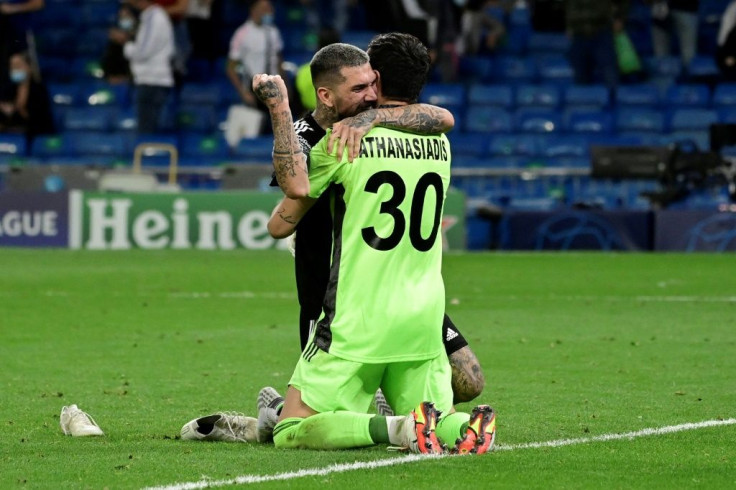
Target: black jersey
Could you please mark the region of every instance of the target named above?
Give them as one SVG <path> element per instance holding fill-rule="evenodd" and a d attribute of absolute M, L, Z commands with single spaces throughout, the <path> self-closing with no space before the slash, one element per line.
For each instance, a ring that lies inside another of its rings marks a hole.
<path fill-rule="evenodd" d="M 310 209 L 296 226 L 295 247 L 295 271 L 297 290 L 300 307 L 300 338 L 302 350 L 306 346 L 312 322 L 316 322 L 322 311 L 322 305 L 329 278 L 332 246 L 332 219 L 330 202 L 332 193 L 328 191 L 324 193 Z M 326 132 L 314 119 L 313 115 L 309 114 L 294 122 L 294 129 L 303 152 L 306 156 L 308 167 L 311 148 L 325 136 Z M 271 185 L 278 185 L 274 178 Z"/>

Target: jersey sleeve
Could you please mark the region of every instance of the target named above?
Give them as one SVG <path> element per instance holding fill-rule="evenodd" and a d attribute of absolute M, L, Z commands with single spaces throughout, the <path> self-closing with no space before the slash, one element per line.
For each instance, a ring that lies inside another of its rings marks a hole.
<path fill-rule="evenodd" d="M 309 173 L 310 189 L 309 196 L 313 198 L 318 198 L 332 182 L 340 182 L 340 175 L 343 164 L 337 160 L 335 155 L 326 153 L 329 133 L 324 137 L 311 150 L 309 157 L 310 163 Z"/>

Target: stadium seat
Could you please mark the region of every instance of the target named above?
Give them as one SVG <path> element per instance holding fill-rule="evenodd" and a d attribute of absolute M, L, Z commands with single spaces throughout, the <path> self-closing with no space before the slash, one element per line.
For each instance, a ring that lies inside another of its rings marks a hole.
<path fill-rule="evenodd" d="M 659 90 L 655 85 L 647 84 L 637 84 L 633 85 L 625 85 L 619 86 L 616 92 L 615 99 L 618 106 L 645 106 L 654 107 L 658 105 L 660 100 L 660 94 Z"/>
<path fill-rule="evenodd" d="M 736 83 L 732 82 L 727 83 L 721 83 L 714 87 L 712 104 L 717 107 L 719 106 L 736 105 Z"/>
<path fill-rule="evenodd" d="M 177 119 L 177 128 L 181 131 L 196 131 L 204 133 L 210 133 L 217 128 L 217 115 L 214 107 L 207 104 L 182 104 L 178 106 Z"/>
<path fill-rule="evenodd" d="M 140 145 L 150 144 L 153 145 L 157 144 L 172 145 L 179 151 L 180 141 L 178 135 L 170 134 L 148 134 L 146 135 L 133 135 L 132 140 L 131 149 L 134 150 Z M 159 149 L 153 147 L 142 150 L 141 157 L 141 164 L 144 166 L 168 166 L 171 160 L 171 156 L 169 152 L 163 149 Z"/>
<path fill-rule="evenodd" d="M 46 56 L 56 56 L 70 59 L 76 56 L 76 46 L 79 32 L 73 28 L 64 26 L 58 26 L 53 28 L 49 27 L 42 30 L 37 31 L 35 35 L 38 51 Z"/>
<path fill-rule="evenodd" d="M 544 56 L 537 59 L 536 63 L 538 72 L 541 82 L 546 83 L 551 83 L 562 87 L 566 87 L 570 85 L 574 82 L 574 72 L 572 67 L 567 58 L 561 55 L 556 55 L 552 56 Z"/>
<path fill-rule="evenodd" d="M 101 56 L 109 39 L 109 26 L 113 24 L 100 24 L 102 27 L 98 25 L 84 27 L 84 37 L 83 41 L 77 41 L 76 44 L 75 57 L 88 57 Z"/>
<path fill-rule="evenodd" d="M 374 31 L 354 30 L 348 30 L 343 32 L 341 36 L 341 42 L 353 45 L 358 47 L 364 50 L 366 50 L 370 42 L 373 38 L 378 32 Z"/>
<path fill-rule="evenodd" d="M 694 107 L 707 107 L 710 103 L 710 90 L 708 86 L 703 84 L 679 84 L 669 87 L 665 95 L 665 102 L 669 108 L 673 108 L 681 106 Z"/>
<path fill-rule="evenodd" d="M 459 156 L 481 158 L 487 154 L 489 143 L 489 139 L 487 135 L 476 133 L 465 133 L 454 131 L 447 134 L 451 145 L 452 157 Z"/>
<path fill-rule="evenodd" d="M 458 69 L 458 74 L 461 79 L 468 82 L 488 82 L 493 79 L 494 71 L 494 64 L 492 59 L 484 56 L 462 56 L 460 59 Z"/>
<path fill-rule="evenodd" d="M 71 156 L 71 151 L 68 136 L 63 134 L 58 135 L 44 136 L 38 136 L 32 141 L 31 155 L 43 159 L 59 156 Z"/>
<path fill-rule="evenodd" d="M 717 108 L 717 110 L 719 117 L 719 122 L 726 124 L 736 124 L 736 106 L 728 106 L 724 107 Z"/>
<path fill-rule="evenodd" d="M 63 129 L 67 131 L 108 131 L 112 128 L 116 113 L 117 108 L 112 106 L 87 106 L 85 107 L 70 107 L 65 111 L 63 119 Z"/>
<path fill-rule="evenodd" d="M 572 85 L 565 88 L 563 92 L 563 101 L 566 107 L 580 106 L 594 108 L 598 109 L 608 107 L 610 100 L 610 93 L 608 88 L 603 85 L 597 84 L 593 85 Z"/>
<path fill-rule="evenodd" d="M 504 135 L 495 135 L 492 139 L 489 148 L 489 153 L 492 157 L 507 156 L 522 156 L 527 157 L 539 155 L 539 139 L 536 135 L 514 134 L 506 134 Z"/>
<path fill-rule="evenodd" d="M 266 163 L 271 162 L 272 158 L 273 144 L 273 137 L 269 136 L 264 136 L 260 137 L 242 139 L 237 146 L 231 149 L 232 156 L 252 161 L 257 161 Z"/>
<path fill-rule="evenodd" d="M 88 83 L 78 82 L 79 92 L 78 104 L 81 105 L 126 107 L 132 103 L 130 84 L 110 84 L 102 80 L 96 80 Z"/>
<path fill-rule="evenodd" d="M 533 83 L 537 78 L 537 71 L 535 63 L 531 58 L 512 56 L 499 57 L 497 64 L 497 70 L 501 80 L 510 83 Z"/>
<path fill-rule="evenodd" d="M 509 108 L 514 105 L 513 90 L 511 86 L 505 85 L 494 85 L 476 83 L 469 85 L 468 92 L 468 106 L 496 106 L 505 108 Z"/>
<path fill-rule="evenodd" d="M 88 28 L 100 27 L 109 28 L 117 23 L 117 17 L 119 6 L 116 2 L 84 2 L 81 6 L 79 12 L 82 24 L 85 26 L 85 33 Z"/>
<path fill-rule="evenodd" d="M 720 71 L 713 56 L 697 55 L 690 61 L 690 63 L 687 70 L 689 77 L 716 77 L 720 76 Z"/>
<path fill-rule="evenodd" d="M 552 110 L 529 108 L 518 108 L 514 115 L 514 126 L 517 131 L 528 133 L 541 133 L 558 132 L 562 131 L 562 119 L 559 112 Z"/>
<path fill-rule="evenodd" d="M 551 137 L 540 137 L 539 142 L 540 152 L 542 156 L 551 158 L 564 157 L 587 157 L 589 154 L 589 147 L 587 138 L 580 135 L 563 135 L 561 136 L 555 135 Z"/>
<path fill-rule="evenodd" d="M 464 85 L 459 83 L 454 84 L 438 83 L 428 83 L 424 88 L 420 95 L 420 101 L 431 104 L 447 108 L 455 107 L 460 108 L 464 107 L 466 94 Z"/>
<path fill-rule="evenodd" d="M 185 133 L 181 135 L 181 157 L 206 158 L 213 158 L 217 159 L 224 158 L 228 155 L 227 146 L 223 138 L 218 135 L 204 135 L 197 133 Z"/>
<path fill-rule="evenodd" d="M 16 134 L 0 133 L 0 163 L 7 164 L 22 158 L 26 156 L 27 150 L 27 143 L 24 135 Z"/>
<path fill-rule="evenodd" d="M 710 138 L 708 130 L 681 130 L 679 131 L 674 131 L 668 134 L 664 135 L 660 141 L 661 145 L 667 145 L 672 144 L 683 145 L 687 147 L 691 147 L 700 151 L 706 151 L 710 149 Z"/>
<path fill-rule="evenodd" d="M 119 158 L 124 158 L 129 157 L 130 150 L 126 144 L 125 138 L 122 134 L 101 132 L 91 132 L 83 131 L 73 133 L 69 135 L 69 141 L 71 152 L 80 156 L 107 156 Z"/>
<path fill-rule="evenodd" d="M 565 130 L 573 133 L 608 133 L 612 131 L 613 127 L 613 119 L 611 113 L 607 110 L 603 109 L 577 108 L 574 107 L 565 111 L 564 116 L 564 126 Z"/>
<path fill-rule="evenodd" d="M 676 109 L 671 112 L 669 119 L 669 127 L 671 131 L 691 131 L 708 130 L 711 124 L 719 123 L 718 114 L 716 110 L 708 109 L 703 109 L 690 108 L 686 109 Z"/>
<path fill-rule="evenodd" d="M 503 133 L 512 131 L 512 123 L 511 114 L 506 110 L 502 108 L 491 107 L 471 106 L 467 111 L 464 118 L 464 128 L 466 132 L 487 133 Z"/>
<path fill-rule="evenodd" d="M 650 77 L 661 78 L 669 78 L 676 79 L 682 72 L 682 63 L 679 56 L 663 56 L 661 57 L 653 56 L 645 59 L 644 64 L 645 69 L 650 76 Z"/>
<path fill-rule="evenodd" d="M 558 87 L 548 84 L 538 85 L 522 84 L 516 90 L 515 100 L 518 107 L 534 107 L 555 108 L 559 105 L 560 99 L 560 91 Z"/>
<path fill-rule="evenodd" d="M 617 111 L 615 125 L 618 132 L 632 132 L 636 131 L 653 132 L 662 132 L 664 129 L 664 116 L 659 110 L 648 108 L 622 108 Z"/>
<path fill-rule="evenodd" d="M 566 54 L 570 46 L 570 38 L 563 32 L 532 32 L 529 37 L 527 45 L 528 53 L 531 55 L 543 53 L 553 53 Z"/>
<path fill-rule="evenodd" d="M 53 105 L 62 106 L 72 106 L 80 104 L 81 97 L 78 84 L 72 83 L 49 83 L 47 87 L 48 88 L 49 96 Z"/>
<path fill-rule="evenodd" d="M 115 131 L 131 132 L 137 130 L 137 117 L 135 111 L 132 107 L 126 107 L 126 108 L 119 110 L 112 122 L 112 126 Z"/>
<path fill-rule="evenodd" d="M 179 102 L 184 105 L 203 104 L 208 104 L 215 106 L 219 104 L 221 100 L 221 85 L 217 83 L 197 83 L 191 82 L 183 85 L 180 91 L 179 98 Z"/>
<path fill-rule="evenodd" d="M 47 56 L 39 57 L 39 65 L 42 78 L 46 81 L 47 86 L 51 84 L 67 83 L 76 79 L 73 64 L 68 61 L 70 60 L 64 57 Z"/>

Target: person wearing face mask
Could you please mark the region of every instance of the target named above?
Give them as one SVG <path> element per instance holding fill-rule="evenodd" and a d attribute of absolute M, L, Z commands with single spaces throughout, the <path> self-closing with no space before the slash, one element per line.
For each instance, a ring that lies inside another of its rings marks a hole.
<path fill-rule="evenodd" d="M 230 146 L 235 146 L 241 137 L 249 137 L 270 132 L 270 125 L 267 118 L 268 110 L 253 94 L 250 81 L 255 74 L 262 73 L 285 76 L 281 67 L 282 61 L 283 40 L 280 31 L 274 24 L 274 8 L 271 0 L 256 0 L 250 3 L 249 19 L 237 29 L 231 39 L 226 70 L 227 76 L 240 97 L 241 103 L 231 108 L 228 118 L 228 134 L 226 134 Z"/>
<path fill-rule="evenodd" d="M 11 55 L 9 61 L 9 73 L 10 83 L 4 87 L 0 96 L 0 132 L 22 133 L 26 135 L 29 146 L 36 135 L 54 133 L 54 127 L 49 96 L 45 85 L 33 75 L 30 62 L 27 54 L 24 52 Z"/>
<path fill-rule="evenodd" d="M 130 65 L 123 53 L 124 40 L 131 38 L 135 32 L 137 21 L 135 14 L 132 9 L 128 4 L 122 4 L 119 10 L 117 22 L 116 26 L 111 28 L 109 34 L 109 39 L 102 57 L 100 64 L 104 74 L 104 78 L 110 83 L 116 84 L 121 83 L 128 83 L 131 78 Z"/>

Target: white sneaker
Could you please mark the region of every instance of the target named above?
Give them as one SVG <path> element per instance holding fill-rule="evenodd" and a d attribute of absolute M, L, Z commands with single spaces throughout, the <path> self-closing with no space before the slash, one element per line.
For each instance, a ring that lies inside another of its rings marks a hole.
<path fill-rule="evenodd" d="M 93 419 L 86 413 L 78 408 L 76 404 L 62 407 L 60 418 L 60 425 L 62 430 L 65 435 L 69 435 L 77 437 L 86 436 L 103 436 L 104 433 Z"/>
<path fill-rule="evenodd" d="M 260 390 L 257 401 L 258 416 L 257 427 L 258 441 L 263 443 L 268 442 L 273 440 L 273 431 L 278 422 L 278 409 L 285 399 L 272 387 L 265 387 Z"/>
<path fill-rule="evenodd" d="M 240 413 L 228 412 L 221 412 L 216 414 L 195 419 L 184 425 L 181 430 L 181 436 L 183 440 L 211 441 L 240 442 L 253 442 L 257 441 L 256 419 L 252 417 L 247 417 Z"/>

